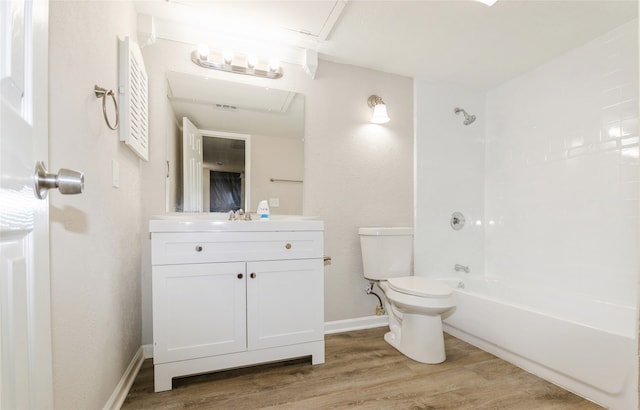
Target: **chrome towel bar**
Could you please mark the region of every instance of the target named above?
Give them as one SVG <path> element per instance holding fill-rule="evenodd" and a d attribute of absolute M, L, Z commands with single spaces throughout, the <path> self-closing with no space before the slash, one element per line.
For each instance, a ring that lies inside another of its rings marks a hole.
<path fill-rule="evenodd" d="M 299 183 L 303 183 L 303 180 L 299 180 L 283 179 L 270 178 L 270 181 L 273 182 L 288 182 Z"/>

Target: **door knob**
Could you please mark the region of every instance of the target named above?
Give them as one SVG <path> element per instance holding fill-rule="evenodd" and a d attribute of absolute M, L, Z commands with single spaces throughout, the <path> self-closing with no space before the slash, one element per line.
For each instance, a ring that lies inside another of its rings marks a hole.
<path fill-rule="evenodd" d="M 35 191 L 37 198 L 42 199 L 46 199 L 49 189 L 59 188 L 60 193 L 65 195 L 78 194 L 82 193 L 84 189 L 84 174 L 78 171 L 66 169 L 60 169 L 57 175 L 48 172 L 43 162 L 39 161 L 36 165 L 35 173 L 34 177 Z"/>

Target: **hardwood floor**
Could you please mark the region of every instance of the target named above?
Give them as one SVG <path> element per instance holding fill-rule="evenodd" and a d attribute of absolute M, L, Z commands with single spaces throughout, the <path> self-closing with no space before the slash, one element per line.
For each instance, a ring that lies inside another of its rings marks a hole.
<path fill-rule="evenodd" d="M 348 408 L 381 409 L 600 409 L 600 407 L 451 336 L 445 335 L 447 361 L 438 365 L 426 365 L 410 360 L 383 341 L 386 327 L 331 335 L 326 336 L 326 364 L 311 366 L 310 358 L 174 379 L 172 391 L 153 393 L 153 367 L 151 359 L 146 360 L 132 387 L 122 409 L 321 409 Z"/>

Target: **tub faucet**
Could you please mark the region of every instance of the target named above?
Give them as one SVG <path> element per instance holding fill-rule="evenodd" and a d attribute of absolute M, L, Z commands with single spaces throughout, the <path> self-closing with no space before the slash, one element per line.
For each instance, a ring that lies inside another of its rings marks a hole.
<path fill-rule="evenodd" d="M 466 266 L 459 264 L 455 264 L 454 268 L 456 272 L 457 271 L 463 271 L 466 273 L 470 273 L 470 270 L 468 266 Z"/>

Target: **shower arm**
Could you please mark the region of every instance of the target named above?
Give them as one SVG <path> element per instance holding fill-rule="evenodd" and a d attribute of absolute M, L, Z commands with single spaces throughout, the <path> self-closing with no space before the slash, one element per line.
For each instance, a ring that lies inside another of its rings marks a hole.
<path fill-rule="evenodd" d="M 475 115 L 471 115 L 467 113 L 464 109 L 457 107 L 454 108 L 454 113 L 458 115 L 461 111 L 463 114 L 465 119 L 464 124 L 467 125 L 468 125 L 474 122 L 476 118 Z"/>

